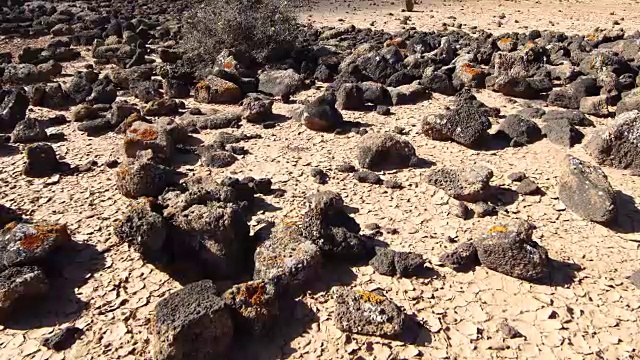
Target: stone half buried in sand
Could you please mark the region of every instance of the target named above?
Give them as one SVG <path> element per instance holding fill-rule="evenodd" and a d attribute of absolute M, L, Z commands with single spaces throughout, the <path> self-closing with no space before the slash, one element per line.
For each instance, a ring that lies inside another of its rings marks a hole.
<path fill-rule="evenodd" d="M 493 226 L 487 232 L 474 242 L 478 257 L 482 265 L 490 269 L 512 277 L 528 281 L 534 281 L 542 279 L 549 274 L 549 259 L 546 249 L 531 239 L 534 225 L 524 220 L 516 219 L 507 224 Z"/>
<path fill-rule="evenodd" d="M 598 166 L 592 165 L 572 156 L 569 155 L 564 159 L 565 165 L 559 180 L 558 189 L 558 194 L 559 198 L 567 208 L 579 216 L 587 220 L 600 223 L 607 223 L 614 219 L 616 212 L 616 195 L 605 173 Z"/>
<path fill-rule="evenodd" d="M 338 287 L 334 289 L 334 299 L 336 304 L 336 308 L 334 316 L 334 321 L 337 328 L 344 332 L 374 336 L 393 337 L 401 334 L 405 321 L 405 315 L 399 307 L 385 296 L 380 293 L 357 290 L 353 290 L 343 287 Z"/>
<path fill-rule="evenodd" d="M 65 225 L 42 223 L 18 223 L 14 222 L 7 225 L 0 233 L 0 271 L 15 266 L 32 265 L 44 260 L 55 249 L 71 239 Z"/>
<path fill-rule="evenodd" d="M 154 360 L 176 360 L 183 359 L 204 360 L 220 358 L 224 358 L 233 337 L 234 329 L 231 316 L 222 298 L 217 295 L 216 288 L 210 280 L 203 280 L 189 285 L 168 295 L 157 303 L 155 309 L 155 314 L 152 318 L 151 325 L 152 352 Z"/>

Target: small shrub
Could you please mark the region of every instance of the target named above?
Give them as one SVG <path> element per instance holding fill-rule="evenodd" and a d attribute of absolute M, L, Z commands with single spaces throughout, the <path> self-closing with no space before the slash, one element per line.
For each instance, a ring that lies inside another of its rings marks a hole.
<path fill-rule="evenodd" d="M 270 58 L 291 50 L 300 26 L 297 18 L 298 10 L 306 0 L 203 0 L 201 4 L 187 15 L 183 31 L 183 46 L 187 52 L 200 55 L 212 62 L 224 50 L 232 50 L 247 55 L 260 62 L 267 62 Z"/>

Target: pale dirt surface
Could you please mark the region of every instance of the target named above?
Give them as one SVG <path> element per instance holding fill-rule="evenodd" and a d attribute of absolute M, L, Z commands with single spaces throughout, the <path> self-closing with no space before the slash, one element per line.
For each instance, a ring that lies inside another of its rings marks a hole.
<path fill-rule="evenodd" d="M 368 290 L 382 289 L 387 296 L 420 321 L 427 329 L 415 346 L 381 338 L 342 334 L 333 324 L 334 304 L 326 285 L 301 298 L 297 323 L 269 342 L 247 344 L 246 351 L 236 355 L 240 359 L 414 359 L 636 359 L 640 357 L 640 292 L 626 278 L 640 267 L 640 210 L 640 177 L 631 177 L 628 172 L 604 168 L 614 188 L 629 196 L 621 206 L 621 226 L 614 230 L 582 220 L 562 207 L 556 197 L 561 158 L 568 152 L 544 140 L 528 147 L 476 152 L 453 143 L 429 141 L 419 133 L 419 122 L 427 113 L 442 111 L 452 100 L 435 94 L 434 99 L 411 106 L 393 107 L 393 116 L 344 111 L 345 118 L 370 124 L 369 132 L 385 132 L 402 125 L 419 155 L 441 166 L 467 166 L 484 163 L 496 173 L 492 185 L 516 189 L 506 176 L 513 171 L 525 171 L 547 194 L 543 196 L 521 196 L 496 217 L 463 221 L 449 214 L 448 196 L 423 182 L 426 169 L 412 169 L 380 174 L 384 178 L 396 177 L 406 188 L 398 190 L 358 183 L 348 174 L 337 173 L 334 168 L 346 162 L 355 163 L 356 134 L 341 135 L 314 133 L 292 119 L 269 131 L 246 123 L 242 128 L 222 131 L 257 133 L 263 138 L 242 143 L 251 153 L 227 169 L 209 169 L 198 163 L 180 168 L 188 174 L 209 174 L 217 180 L 225 175 L 271 177 L 275 187 L 287 190 L 284 198 L 264 197 L 274 207 L 252 218 L 252 226 L 261 218 L 277 221 L 299 219 L 305 209 L 304 196 L 318 190 L 335 190 L 343 196 L 346 204 L 359 210 L 354 216 L 362 225 L 375 222 L 384 228 L 396 228 L 399 234 L 382 236 L 392 249 L 418 251 L 434 265 L 434 277 L 419 279 L 402 279 L 377 275 L 369 266 L 351 269 L 328 269 L 326 283 L 348 283 L 350 287 Z M 150 359 L 148 327 L 155 302 L 181 286 L 167 275 L 144 263 L 138 254 L 112 236 L 112 226 L 130 201 L 116 192 L 113 173 L 103 163 L 121 156 L 122 137 L 113 133 L 90 139 L 69 124 L 47 130 L 65 133 L 67 140 L 52 144 L 59 155 L 72 164 L 82 164 L 94 158 L 100 165 L 88 173 L 37 180 L 25 178 L 21 173 L 24 160 L 19 152 L 0 157 L 0 201 L 34 218 L 67 223 L 74 240 L 89 245 L 65 271 L 66 278 L 85 278 L 85 283 L 70 292 L 76 295 L 50 299 L 57 310 L 35 316 L 36 322 L 0 328 L 0 359 Z M 538 226 L 533 237 L 547 248 L 552 259 L 567 263 L 556 268 L 558 282 L 552 286 L 526 283 L 479 267 L 468 273 L 456 273 L 437 264 L 438 255 L 457 246 L 446 238 L 461 242 L 470 240 L 496 223 L 511 218 L 527 218 Z M 572 9 L 572 18 L 563 19 L 568 30 L 587 31 L 596 24 L 607 27 L 616 16 L 635 21 L 631 13 L 635 7 L 622 2 L 604 10 L 604 2 L 558 3 L 476 1 L 464 3 L 464 13 L 459 2 L 438 3 L 434 20 L 428 13 L 411 13 L 417 27 L 423 29 L 442 22 L 448 12 L 457 15 L 460 22 L 489 27 L 497 14 L 506 13 L 506 20 L 520 18 L 520 24 L 549 29 L 548 20 L 561 22 L 564 16 L 556 10 Z M 68 324 L 83 328 L 86 334 L 68 351 L 58 354 L 39 346 L 40 340 Z M 366 27 L 368 19 L 383 20 L 374 11 L 391 12 L 376 8 L 355 15 L 327 12 L 321 22 L 334 24 L 338 15 L 347 23 Z M 506 115 L 523 107 L 484 90 L 477 96 L 491 106 L 499 106 Z M 525 336 L 517 339 L 504 339 L 497 326 L 504 319 Z M 308 171 L 313 165 L 323 169 L 331 176 L 327 185 L 316 185 Z M 285 115 L 294 105 L 276 104 L 275 111 Z M 590 161 L 580 145 L 569 152 Z M 198 137 L 211 140 L 217 131 L 205 131 Z M 295 97 L 299 100 L 318 92 L 318 88 Z M 205 112 L 221 107 L 199 105 Z M 609 120 L 594 119 L 600 128 Z M 588 137 L 594 129 L 582 129 Z M 393 19 L 387 29 L 398 25 Z"/>
<path fill-rule="evenodd" d="M 394 31 L 415 27 L 420 30 L 432 30 L 440 27 L 445 23 L 452 27 L 459 24 L 468 31 L 474 26 L 496 34 L 507 32 L 526 32 L 533 29 L 562 31 L 571 34 L 577 33 L 584 34 L 590 32 L 596 27 L 603 29 L 618 28 L 622 27 L 630 33 L 640 29 L 640 3 L 636 0 L 513 0 L 509 1 L 499 0 L 414 0 L 415 4 L 413 12 L 401 12 L 405 5 L 405 0 L 328 0 L 316 5 L 316 9 L 306 16 L 307 20 L 316 25 L 328 25 L 337 26 L 353 24 L 357 26 Z M 410 18 L 404 26 L 399 22 L 406 16 Z M 613 25 L 616 20 L 620 25 Z"/>

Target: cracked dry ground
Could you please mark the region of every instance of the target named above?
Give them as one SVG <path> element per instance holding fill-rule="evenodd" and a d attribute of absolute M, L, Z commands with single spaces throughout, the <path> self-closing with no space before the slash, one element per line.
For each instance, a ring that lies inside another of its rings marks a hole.
<path fill-rule="evenodd" d="M 231 132 L 258 133 L 263 137 L 244 143 L 251 152 L 228 169 L 210 169 L 198 164 L 184 166 L 180 169 L 190 174 L 203 173 L 221 179 L 225 174 L 272 177 L 275 187 L 287 190 L 283 198 L 266 197 L 273 207 L 253 218 L 252 226 L 261 218 L 277 221 L 301 218 L 305 196 L 320 189 L 332 189 L 343 195 L 346 204 L 358 209 L 355 218 L 362 224 L 377 223 L 384 228 L 396 228 L 399 233 L 382 237 L 393 249 L 419 252 L 436 265 L 439 254 L 506 218 L 528 218 L 538 226 L 533 237 L 546 247 L 553 259 L 567 264 L 560 267 L 554 286 L 530 284 L 480 267 L 469 273 L 460 273 L 435 265 L 437 275 L 424 279 L 401 279 L 375 274 L 370 267 L 336 269 L 323 280 L 331 284 L 346 283 L 351 287 L 368 290 L 383 289 L 386 295 L 423 323 L 428 330 L 414 346 L 384 339 L 340 333 L 332 321 L 334 306 L 329 291 L 314 292 L 302 297 L 294 329 L 282 329 L 269 341 L 251 344 L 237 358 L 404 358 L 634 358 L 640 345 L 640 293 L 627 278 L 637 267 L 640 213 L 631 200 L 621 206 L 623 227 L 613 230 L 579 219 L 560 205 L 556 195 L 560 161 L 566 151 L 544 140 L 528 147 L 476 152 L 453 143 L 429 141 L 419 133 L 419 122 L 426 112 L 441 111 L 450 100 L 436 95 L 434 99 L 412 106 L 396 107 L 394 116 L 384 118 L 374 113 L 344 112 L 346 118 L 370 124 L 369 132 L 391 131 L 395 126 L 404 126 L 419 155 L 440 165 L 486 164 L 496 172 L 493 185 L 516 188 L 506 177 L 511 172 L 524 171 L 544 189 L 545 196 L 521 196 L 496 217 L 463 221 L 449 214 L 446 194 L 424 183 L 425 169 L 411 169 L 382 174 L 383 178 L 397 177 L 406 187 L 400 190 L 358 183 L 349 175 L 334 171 L 338 165 L 353 161 L 359 134 L 336 135 L 312 132 L 292 119 L 270 130 L 248 124 Z M 129 202 L 115 190 L 113 172 L 102 164 L 120 156 L 122 137 L 112 133 L 92 139 L 76 131 L 73 124 L 55 128 L 65 133 L 68 141 L 53 144 L 58 154 L 74 165 L 94 159 L 101 165 L 88 172 L 72 176 L 35 180 L 22 176 L 23 156 L 19 152 L 0 158 L 0 197 L 4 204 L 21 209 L 30 217 L 66 223 L 75 241 L 93 245 L 98 250 L 83 250 L 65 270 L 65 277 L 86 277 L 86 284 L 74 289 L 75 296 L 47 299 L 56 303 L 55 311 L 38 312 L 33 323 L 4 327 L 0 332 L 1 358 L 58 359 L 150 358 L 148 328 L 155 302 L 181 286 L 167 275 L 144 263 L 137 252 L 118 242 L 112 234 L 112 226 Z M 69 350 L 57 354 L 40 346 L 40 339 L 69 323 L 85 329 L 85 335 Z M 637 200 L 640 196 L 640 179 L 621 171 L 604 168 L 614 188 Z M 481 91 L 478 98 L 511 114 L 521 106 L 507 103 L 503 96 Z M 505 319 L 523 334 L 522 338 L 504 339 L 497 326 Z M 307 171 L 314 165 L 326 170 L 330 177 L 327 185 L 317 185 Z M 295 105 L 276 104 L 275 112 L 286 113 Z M 569 152 L 589 160 L 579 145 Z M 205 131 L 199 137 L 210 140 L 217 131 Z M 298 100 L 310 95 L 313 91 L 297 95 Z M 217 106 L 200 106 L 205 112 Z M 594 119 L 600 127 L 604 120 Z"/>

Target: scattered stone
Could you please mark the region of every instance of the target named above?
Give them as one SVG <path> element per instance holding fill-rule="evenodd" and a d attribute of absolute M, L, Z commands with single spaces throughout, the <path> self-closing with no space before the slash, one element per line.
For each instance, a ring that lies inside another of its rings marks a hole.
<path fill-rule="evenodd" d="M 383 182 L 379 175 L 371 171 L 365 170 L 361 171 L 358 171 L 353 174 L 355 180 L 361 183 L 365 183 L 377 185 L 382 184 Z"/>
<path fill-rule="evenodd" d="M 0 132 L 11 132 L 18 123 L 24 119 L 30 102 L 28 96 L 21 91 L 13 90 L 0 90 Z"/>
<path fill-rule="evenodd" d="M 614 219 L 616 212 L 616 198 L 615 193 L 605 173 L 597 166 L 588 164 L 577 158 L 568 155 L 564 160 L 565 166 L 559 181 L 558 194 L 559 198 L 568 208 L 579 216 L 590 221 L 601 223 L 607 223 Z"/>
<path fill-rule="evenodd" d="M 250 123 L 264 123 L 272 119 L 273 115 L 272 109 L 274 101 L 270 100 L 263 100 L 256 97 L 249 97 L 242 101 L 242 119 Z"/>
<path fill-rule="evenodd" d="M 601 95 L 599 96 L 585 97 L 580 100 L 579 110 L 585 114 L 601 117 L 605 117 L 609 115 L 609 107 L 608 109 L 609 95 Z"/>
<path fill-rule="evenodd" d="M 401 333 L 405 320 L 405 316 L 399 307 L 384 296 L 378 293 L 357 290 L 355 291 L 343 287 L 339 287 L 334 289 L 334 297 L 336 305 L 334 320 L 336 327 L 343 332 L 374 336 L 396 336 Z"/>
<path fill-rule="evenodd" d="M 488 202 L 480 201 L 471 205 L 471 207 L 476 218 L 483 218 L 496 215 L 498 211 L 496 207 Z"/>
<path fill-rule="evenodd" d="M 119 167 L 116 171 L 116 187 L 123 196 L 134 199 L 145 196 L 152 197 L 156 197 L 163 193 L 169 182 L 169 172 L 167 168 L 148 159 L 126 159 Z"/>
<path fill-rule="evenodd" d="M 396 275 L 395 256 L 395 251 L 387 248 L 378 247 L 375 249 L 376 255 L 370 260 L 369 264 L 377 273 L 388 276 L 392 276 Z"/>
<path fill-rule="evenodd" d="M 227 81 L 215 76 L 210 76 L 205 80 L 197 84 L 194 91 L 194 97 L 195 101 L 208 104 L 213 103 L 226 103 L 235 104 L 239 102 L 243 99 L 243 95 L 242 90 L 238 86 L 231 82 Z"/>
<path fill-rule="evenodd" d="M 584 147 L 587 152 L 591 155 L 598 164 L 621 169 L 640 169 L 640 112 L 636 111 L 631 111 L 617 116 L 614 122 L 604 129 L 597 130 L 588 140 Z"/>
<path fill-rule="evenodd" d="M 53 175 L 61 169 L 61 164 L 58 160 L 55 150 L 50 144 L 44 143 L 35 143 L 37 144 L 28 145 L 25 150 L 26 163 L 23 170 L 23 174 L 28 177 L 32 177 L 36 178 L 43 177 L 47 177 Z"/>
<path fill-rule="evenodd" d="M 449 201 L 450 209 L 450 214 L 458 218 L 465 220 L 469 217 L 470 213 L 470 210 L 466 204 L 462 201 L 452 199 L 452 200 Z"/>
<path fill-rule="evenodd" d="M 442 263 L 446 266 L 456 271 L 465 271 L 471 269 L 475 266 L 480 264 L 478 257 L 476 246 L 471 242 L 467 242 L 459 245 L 453 250 L 449 252 L 446 252 L 440 255 L 439 260 Z"/>
<path fill-rule="evenodd" d="M 315 182 L 319 184 L 326 184 L 328 181 L 328 175 L 321 169 L 316 167 L 312 167 L 309 173 L 311 177 L 313 177 Z"/>
<path fill-rule="evenodd" d="M 510 146 L 514 147 L 527 145 L 536 142 L 542 138 L 542 131 L 536 123 L 519 115 L 509 115 L 499 126 L 497 133 L 505 136 L 510 139 Z"/>
<path fill-rule="evenodd" d="M 143 199 L 132 204 L 127 211 L 124 216 L 114 227 L 114 233 L 119 240 L 127 242 L 132 248 L 142 254 L 145 259 L 151 261 L 155 261 L 162 260 L 162 249 L 164 245 L 166 237 L 166 226 L 162 216 L 151 211 L 149 201 Z"/>
<path fill-rule="evenodd" d="M 549 260 L 546 249 L 531 239 L 535 226 L 524 220 L 517 219 L 507 224 L 493 226 L 487 232 L 474 242 L 478 255 L 481 264 L 490 269 L 512 277 L 527 281 L 533 281 L 541 279 L 549 274 Z"/>
<path fill-rule="evenodd" d="M 52 224 L 48 223 L 32 223 L 22 222 L 7 225 L 4 229 L 0 231 L 0 271 L 3 271 L 10 267 L 32 265 L 46 258 L 50 253 L 63 244 L 71 239 L 65 225 Z"/>
<path fill-rule="evenodd" d="M 362 110 L 365 108 L 365 104 L 364 93 L 361 87 L 358 84 L 346 83 L 342 84 L 336 94 L 336 108 L 343 110 Z"/>
<path fill-rule="evenodd" d="M 44 126 L 41 121 L 35 118 L 27 117 L 27 118 L 19 122 L 16 126 L 11 135 L 12 141 L 14 143 L 31 143 L 43 141 L 47 140 L 48 136 Z"/>
<path fill-rule="evenodd" d="M 183 288 L 168 295 L 157 303 L 155 309 L 155 314 L 152 318 L 151 325 L 152 351 L 154 359 L 162 360 L 177 359 L 197 359 L 201 360 L 225 356 L 233 337 L 234 329 L 232 320 L 223 300 L 216 295 L 216 288 L 210 280 L 205 280 L 187 285 Z"/>
<path fill-rule="evenodd" d="M 519 331 L 505 321 L 502 321 L 498 326 L 499 331 L 502 333 L 505 338 L 510 339 L 518 338 L 523 336 Z"/>
<path fill-rule="evenodd" d="M 332 132 L 341 127 L 343 121 L 343 117 L 339 110 L 335 106 L 336 100 L 325 94 L 315 99 L 304 107 L 302 114 L 302 121 L 305 126 L 311 130 L 325 132 Z"/>
<path fill-rule="evenodd" d="M 546 123 L 550 123 L 558 121 L 568 121 L 570 125 L 578 127 L 592 127 L 596 125 L 580 111 L 576 110 L 549 110 L 541 119 Z"/>
<path fill-rule="evenodd" d="M 239 284 L 234 286 L 223 294 L 223 298 L 225 302 L 232 310 L 232 314 L 236 330 L 245 331 L 255 334 L 262 334 L 269 330 L 270 326 L 274 319 L 278 314 L 278 302 L 274 285 L 268 281 L 262 280 L 257 280 Z"/>
<path fill-rule="evenodd" d="M 293 222 L 284 221 L 273 229 L 272 233 L 268 240 L 259 245 L 254 256 L 255 263 L 254 280 L 269 280 L 274 282 L 278 288 L 285 288 L 294 293 L 303 289 L 318 275 L 322 262 L 321 250 L 314 244 L 303 237 L 301 229 Z"/>
<path fill-rule="evenodd" d="M 491 123 L 485 113 L 474 106 L 468 104 L 464 104 L 448 111 L 442 115 L 431 115 L 426 117 L 422 123 L 422 132 L 431 139 L 441 141 L 447 140 L 451 139 L 465 146 L 472 146 L 482 137 L 487 134 L 487 130 L 491 129 Z"/>
<path fill-rule="evenodd" d="M 392 189 L 402 189 L 403 187 L 402 183 L 396 179 L 386 179 L 383 181 L 383 185 L 387 188 Z"/>
<path fill-rule="evenodd" d="M 364 136 L 360 141 L 357 156 L 359 165 L 366 169 L 377 171 L 404 168 L 408 167 L 416 157 L 416 151 L 409 141 L 403 139 L 396 135 L 388 133 L 379 134 L 375 133 L 371 133 Z"/>
<path fill-rule="evenodd" d="M 532 180 L 528 178 L 527 178 L 523 180 L 522 180 L 516 189 L 516 192 L 522 195 L 533 195 L 538 193 L 540 189 L 539 188 L 537 184 Z"/>
<path fill-rule="evenodd" d="M 336 171 L 343 173 L 353 173 L 357 171 L 356 167 L 354 165 L 350 164 L 341 164 L 343 165 L 339 165 L 336 169 Z"/>
<path fill-rule="evenodd" d="M 259 76 L 259 83 L 258 87 L 259 91 L 282 98 L 284 102 L 288 102 L 290 96 L 296 93 L 302 89 L 304 85 L 304 76 L 297 74 L 294 70 L 290 69 L 288 70 L 275 70 L 262 72 Z"/>
<path fill-rule="evenodd" d="M 73 326 L 67 326 L 62 329 L 51 336 L 46 338 L 42 340 L 42 345 L 47 348 L 58 352 L 63 351 L 68 349 L 81 337 L 84 332 L 83 330 L 77 327 Z"/>
<path fill-rule="evenodd" d="M 559 119 L 555 121 L 546 123 L 542 128 L 542 132 L 547 138 L 551 142 L 557 145 L 568 148 L 580 143 L 584 138 L 584 134 L 572 125 L 570 123 L 568 119 Z"/>
<path fill-rule="evenodd" d="M 520 182 L 524 180 L 529 177 L 523 172 L 516 172 L 509 174 L 507 177 L 510 181 L 515 182 Z"/>
<path fill-rule="evenodd" d="M 482 200 L 489 185 L 490 181 L 493 176 L 492 170 L 483 166 L 477 165 L 467 169 L 459 168 L 460 169 L 451 168 L 439 168 L 432 170 L 427 174 L 426 179 L 428 184 L 444 190 L 450 196 L 460 201 L 475 202 Z"/>
<path fill-rule="evenodd" d="M 422 255 L 416 253 L 408 252 L 395 252 L 394 261 L 396 270 L 398 275 L 402 277 L 413 277 L 419 275 L 421 271 L 425 270 L 425 262 Z"/>

